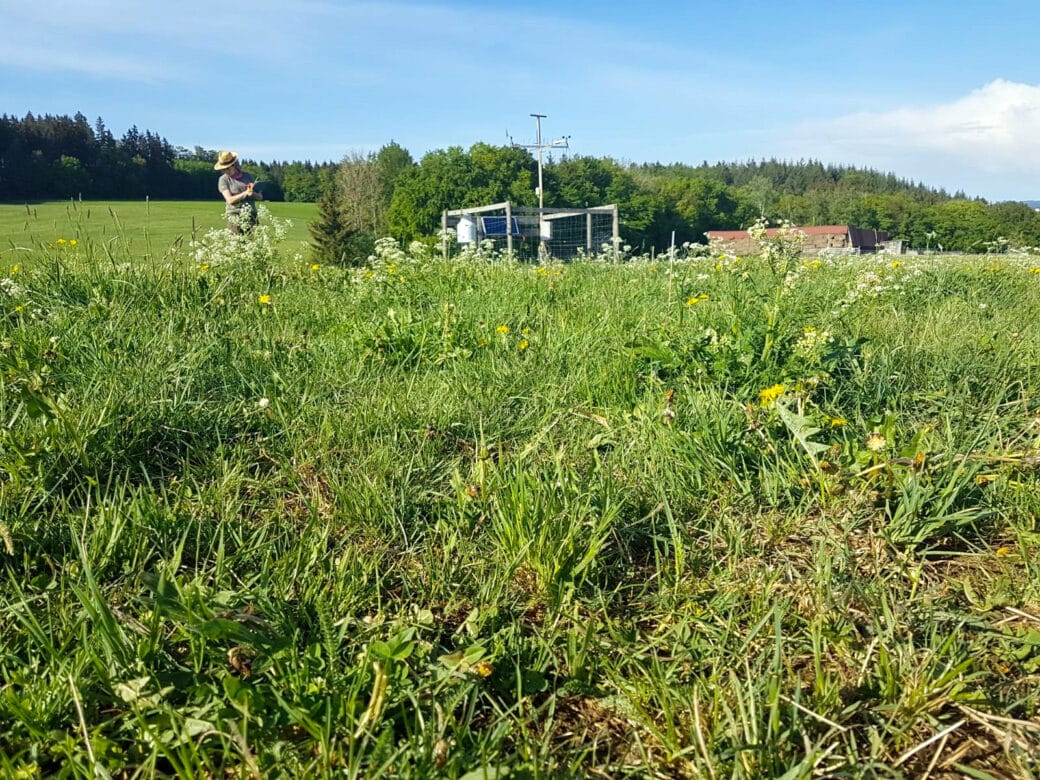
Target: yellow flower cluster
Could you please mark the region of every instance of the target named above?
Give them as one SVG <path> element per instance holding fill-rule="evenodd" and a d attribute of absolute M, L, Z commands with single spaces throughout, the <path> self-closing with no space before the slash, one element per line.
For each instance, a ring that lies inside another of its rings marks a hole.
<path fill-rule="evenodd" d="M 761 406 L 765 408 L 774 405 L 784 393 L 786 390 L 786 386 L 782 384 L 776 384 L 760 391 L 759 396 Z"/>
<path fill-rule="evenodd" d="M 887 442 L 884 436 L 880 433 L 876 432 L 872 432 L 867 436 L 866 443 L 866 448 L 873 452 L 879 452 L 887 447 Z"/>
<path fill-rule="evenodd" d="M 710 299 L 709 295 L 705 293 L 701 293 L 691 297 L 686 301 L 686 306 L 692 306 L 702 302 Z"/>

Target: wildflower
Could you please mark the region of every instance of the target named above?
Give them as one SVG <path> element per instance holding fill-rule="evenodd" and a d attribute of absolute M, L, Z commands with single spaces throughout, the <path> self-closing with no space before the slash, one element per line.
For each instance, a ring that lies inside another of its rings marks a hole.
<path fill-rule="evenodd" d="M 1004 556 L 1008 555 L 1012 552 L 1012 548 L 1005 546 L 1001 546 L 995 550 L 995 554 L 999 556 Z"/>
<path fill-rule="evenodd" d="M 701 293 L 697 295 L 690 297 L 686 302 L 686 306 L 692 306 L 697 304 L 703 301 L 709 300 L 709 295 L 705 293 Z"/>
<path fill-rule="evenodd" d="M 479 347 L 483 347 L 487 345 L 487 340 L 484 338 L 479 338 L 477 342 L 477 346 Z"/>
<path fill-rule="evenodd" d="M 318 263 L 312 263 L 310 267 L 310 271 L 315 271 L 319 270 L 320 266 Z"/>
<path fill-rule="evenodd" d="M 76 239 L 72 239 L 69 241 L 69 245 L 71 246 L 75 246 L 77 245 L 77 241 Z"/>
<path fill-rule="evenodd" d="M 763 390 L 759 393 L 760 401 L 762 407 L 769 407 L 775 404 L 777 400 L 781 397 L 786 390 L 785 384 L 776 384 Z"/>
<path fill-rule="evenodd" d="M 503 335 L 507 335 L 510 331 L 509 325 L 500 325 L 496 327 L 496 332 Z"/>
<path fill-rule="evenodd" d="M 494 670 L 494 668 L 492 664 L 486 661 L 479 661 L 473 667 L 474 671 L 478 676 L 486 678 L 492 674 Z"/>
<path fill-rule="evenodd" d="M 517 346 L 518 350 L 522 351 L 527 349 L 529 345 L 528 339 L 522 339 Z"/>
<path fill-rule="evenodd" d="M 878 452 L 886 448 L 887 442 L 884 436 L 877 432 L 872 432 L 867 436 L 866 443 L 866 448 L 873 452 Z"/>
<path fill-rule="evenodd" d="M 17 265 L 12 266 L 12 267 L 10 271 L 10 275 L 13 276 L 17 274 L 21 268 Z"/>
<path fill-rule="evenodd" d="M 1034 274 L 1040 274 L 1040 267 L 1033 267 L 1029 269 L 1029 273 Z"/>
<path fill-rule="evenodd" d="M 905 264 L 901 261 L 896 260 L 889 263 L 889 266 L 894 269 L 901 267 L 901 266 Z"/>
<path fill-rule="evenodd" d="M 530 327 L 524 327 L 521 331 L 522 336 L 523 335 L 528 335 L 532 332 L 531 331 Z"/>
<path fill-rule="evenodd" d="M 257 405 L 259 409 L 263 410 L 267 409 L 270 405 L 270 398 L 264 397 L 258 400 Z"/>
<path fill-rule="evenodd" d="M 209 264 L 203 264 L 199 265 L 199 271 L 204 272 L 208 271 L 210 267 Z"/>
<path fill-rule="evenodd" d="M 65 246 L 67 242 L 64 238 L 59 238 L 56 243 L 60 246 Z"/>
<path fill-rule="evenodd" d="M 270 305 L 272 300 L 271 294 L 262 294 L 258 296 L 258 303 L 262 305 Z"/>
<path fill-rule="evenodd" d="M 847 423 L 846 419 L 841 417 L 830 417 L 829 420 L 830 427 L 840 427 L 846 425 Z"/>

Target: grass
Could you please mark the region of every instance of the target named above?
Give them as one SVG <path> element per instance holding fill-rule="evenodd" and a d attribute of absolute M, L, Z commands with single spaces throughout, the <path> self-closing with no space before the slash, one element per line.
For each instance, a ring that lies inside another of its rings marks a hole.
<path fill-rule="evenodd" d="M 411 256 L 384 242 L 370 269 L 315 267 L 263 233 L 243 244 L 218 231 L 142 265 L 92 239 L 28 252 L 2 289 L 0 526 L 0 771 L 8 776 L 109 776 L 696 777 L 1036 777 L 1040 711 L 1040 584 L 1038 508 L 1040 340 L 1035 331 L 1040 276 L 1019 258 L 803 258 L 788 238 L 765 244 L 763 256 L 529 266 L 489 258 Z"/>
<path fill-rule="evenodd" d="M 135 256 L 163 252 L 176 242 L 189 242 L 194 234 L 198 235 L 224 224 L 224 207 L 218 197 L 212 202 L 186 201 L 56 201 L 25 204 L 0 204 L 0 268 L 5 263 L 17 263 L 28 248 L 54 243 L 59 238 L 84 240 L 88 238 L 98 244 L 118 242 L 120 252 Z M 276 218 L 293 221 L 285 240 L 290 248 L 311 241 L 306 226 L 316 214 L 316 205 L 308 203 L 266 202 L 265 206 Z"/>

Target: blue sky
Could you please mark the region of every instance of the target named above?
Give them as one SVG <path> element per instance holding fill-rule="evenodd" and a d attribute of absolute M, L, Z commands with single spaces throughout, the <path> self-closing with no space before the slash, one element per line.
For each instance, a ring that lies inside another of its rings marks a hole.
<path fill-rule="evenodd" d="M 1036 56 L 1040 5 L 1017 0 L 966 3 L 880 0 L 876 2 L 614 2 L 525 0 L 521 3 L 318 0 L 218 3 L 199 0 L 0 0 L 0 114 L 85 114 L 92 122 L 100 115 L 117 137 L 132 125 L 158 132 L 175 145 L 234 149 L 253 159 L 337 160 L 397 141 L 417 159 L 433 148 L 534 141 L 534 113 L 543 113 L 543 141 L 569 135 L 570 153 L 635 162 L 690 163 L 774 158 L 863 166 L 988 200 L 1040 199 L 1040 57 Z"/>

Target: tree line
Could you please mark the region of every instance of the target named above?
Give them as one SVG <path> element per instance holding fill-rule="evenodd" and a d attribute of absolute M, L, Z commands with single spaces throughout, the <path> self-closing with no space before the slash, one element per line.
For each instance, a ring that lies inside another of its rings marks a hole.
<path fill-rule="evenodd" d="M 844 224 L 881 230 L 915 248 L 982 253 L 1012 246 L 1040 246 L 1040 214 L 1022 202 L 989 203 L 873 170 L 814 161 L 753 160 L 699 165 L 620 162 L 612 158 L 552 155 L 543 163 L 544 201 L 549 208 L 618 204 L 623 239 L 641 251 L 665 250 L 673 241 L 703 243 L 708 229 L 743 229 L 760 217 L 806 225 Z M 376 238 L 387 235 L 406 241 L 435 236 L 443 211 L 510 200 L 518 206 L 536 206 L 537 162 L 526 149 L 477 143 L 467 149 L 457 146 L 430 151 L 416 161 L 406 149 L 392 140 L 375 153 L 350 153 L 338 162 L 270 162 L 243 160 L 243 167 L 264 183 L 267 199 L 318 202 L 322 205 L 314 227 L 316 243 L 333 257 L 362 256 Z M 83 197 L 94 199 L 217 199 L 213 149 L 176 147 L 156 133 L 132 127 L 117 140 L 99 117 L 93 125 L 79 113 L 69 116 L 0 116 L 0 202 Z"/>
<path fill-rule="evenodd" d="M 0 115 L 0 202 L 19 202 L 73 198 L 104 199 L 208 200 L 218 196 L 213 166 L 217 150 L 175 146 L 157 133 L 132 127 L 117 139 L 100 118 L 92 125 L 81 112 L 71 117 L 28 114 L 24 118 Z M 265 183 L 265 196 L 273 200 L 316 202 L 329 187 L 339 165 L 332 162 L 257 162 L 245 160 L 243 166 Z"/>

